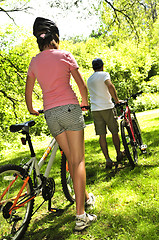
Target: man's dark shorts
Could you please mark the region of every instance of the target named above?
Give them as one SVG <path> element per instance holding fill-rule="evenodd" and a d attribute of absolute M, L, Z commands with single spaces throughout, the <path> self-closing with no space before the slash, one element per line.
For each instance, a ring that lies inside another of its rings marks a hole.
<path fill-rule="evenodd" d="M 93 119 L 94 119 L 94 123 L 95 127 L 96 135 L 103 135 L 107 133 L 107 126 L 109 130 L 112 134 L 117 134 L 119 131 L 119 127 L 117 119 L 116 109 L 114 108 L 112 109 L 103 110 L 97 111 L 92 111 Z"/>

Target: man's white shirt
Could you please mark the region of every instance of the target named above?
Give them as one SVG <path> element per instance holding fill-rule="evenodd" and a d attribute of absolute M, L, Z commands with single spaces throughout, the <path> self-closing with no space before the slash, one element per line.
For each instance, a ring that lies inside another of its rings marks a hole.
<path fill-rule="evenodd" d="M 107 86 L 106 87 L 105 81 L 110 80 L 110 75 L 108 72 L 100 71 L 96 71 L 98 72 L 94 72 L 88 79 L 87 84 L 89 91 L 90 95 L 91 109 L 93 111 L 98 111 L 102 110 L 111 109 L 114 107 L 114 103 L 112 102 L 112 98 Z"/>

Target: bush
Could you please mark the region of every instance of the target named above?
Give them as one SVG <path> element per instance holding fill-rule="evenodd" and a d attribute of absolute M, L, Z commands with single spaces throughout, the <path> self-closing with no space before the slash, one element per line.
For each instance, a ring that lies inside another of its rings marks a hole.
<path fill-rule="evenodd" d="M 156 94 L 148 93 L 144 95 L 139 97 L 135 100 L 133 101 L 134 109 L 136 112 L 140 112 L 148 110 L 153 110 L 151 109 L 159 108 L 159 94 Z"/>
<path fill-rule="evenodd" d="M 156 93 L 159 92 L 159 75 L 157 75 L 152 77 L 151 76 L 150 81 L 146 82 L 143 86 L 143 87 L 145 91 L 145 92 L 149 93 L 148 92 L 152 93 Z"/>

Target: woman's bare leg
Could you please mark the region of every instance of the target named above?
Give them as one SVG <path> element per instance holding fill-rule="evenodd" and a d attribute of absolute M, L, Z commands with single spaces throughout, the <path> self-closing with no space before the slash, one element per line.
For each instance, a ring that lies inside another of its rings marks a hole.
<path fill-rule="evenodd" d="M 70 171 L 73 181 L 75 194 L 76 202 L 76 209 L 77 215 L 83 214 L 84 212 L 85 195 L 86 195 L 86 199 L 89 199 L 88 194 L 85 190 L 86 181 L 85 162 L 84 154 L 85 150 L 84 145 L 84 130 L 79 130 L 81 131 L 66 131 L 56 137 L 56 139 L 63 151 L 64 151 L 69 162 L 69 167 Z"/>

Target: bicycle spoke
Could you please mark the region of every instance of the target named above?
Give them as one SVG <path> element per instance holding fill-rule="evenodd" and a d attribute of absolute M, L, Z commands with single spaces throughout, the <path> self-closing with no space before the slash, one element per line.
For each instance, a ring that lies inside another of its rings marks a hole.
<path fill-rule="evenodd" d="M 124 120 L 123 122 L 122 120 L 121 125 L 121 134 L 123 143 L 127 157 L 132 167 L 134 167 L 137 162 L 137 152 L 135 143 L 134 143 L 132 135 L 129 127 Z"/>
<path fill-rule="evenodd" d="M 27 180 L 25 187 L 24 184 L 24 180 L 22 174 L 24 170 L 20 167 L 15 165 L 5 165 L 0 168 L 0 183 L 1 181 L 0 190 L 0 196 L 2 196 L 2 198 L 0 202 L 0 234 L 3 238 L 2 239 L 16 239 L 24 234 L 31 218 L 33 207 L 33 200 L 29 201 L 30 199 L 30 195 L 33 190 L 33 188 L 30 178 L 28 182 Z M 14 175 L 18 176 L 14 182 L 12 185 L 12 183 L 13 179 L 12 179 Z M 20 194 L 20 190 L 23 185 L 24 189 Z M 19 200 L 17 197 L 19 193 Z"/>

